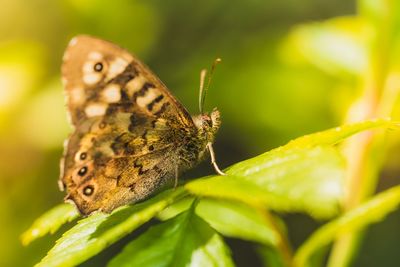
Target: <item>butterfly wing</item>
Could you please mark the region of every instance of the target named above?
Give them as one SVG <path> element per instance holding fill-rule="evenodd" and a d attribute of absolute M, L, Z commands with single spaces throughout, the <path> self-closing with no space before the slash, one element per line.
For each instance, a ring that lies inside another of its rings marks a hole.
<path fill-rule="evenodd" d="M 78 36 L 71 41 L 65 53 L 62 71 L 71 121 L 76 129 L 65 146 L 64 158 L 61 163 L 61 171 L 60 186 L 67 189 L 67 200 L 72 200 L 84 215 L 96 210 L 110 211 L 117 206 L 145 198 L 155 190 L 174 176 L 179 165 L 179 145 L 186 137 L 195 135 L 196 128 L 188 112 L 170 93 L 157 77 L 143 64 L 124 49 L 105 41 L 87 36 Z"/>
<path fill-rule="evenodd" d="M 142 200 L 172 181 L 170 178 L 174 176 L 174 171 L 171 167 L 171 157 L 177 156 L 170 147 L 156 152 L 137 157 L 119 157 L 109 159 L 101 163 L 94 161 L 87 161 L 85 164 L 89 178 L 85 179 L 76 175 L 71 177 L 76 181 L 76 185 L 72 186 L 68 192 L 66 200 L 75 204 L 81 214 L 87 215 L 97 210 L 109 213 L 114 209 L 122 205 Z"/>
<path fill-rule="evenodd" d="M 171 117 L 178 120 L 183 126 L 194 126 L 190 115 L 186 110 L 171 94 L 162 82 L 140 61 L 127 51 L 109 42 L 89 36 L 83 35 L 72 39 L 65 52 L 63 59 L 62 73 L 67 99 L 68 108 L 72 122 L 75 126 L 81 121 L 115 111 L 119 108 L 128 111 L 135 112 L 138 108 L 144 113 L 155 116 L 159 115 Z"/>

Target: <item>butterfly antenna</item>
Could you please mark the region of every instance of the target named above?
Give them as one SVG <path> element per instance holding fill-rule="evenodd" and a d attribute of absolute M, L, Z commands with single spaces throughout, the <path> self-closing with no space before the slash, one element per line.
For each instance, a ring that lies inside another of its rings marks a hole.
<path fill-rule="evenodd" d="M 200 114 L 203 114 L 203 108 L 204 104 L 203 100 L 204 88 L 204 83 L 207 72 L 206 68 L 205 70 L 204 68 L 200 73 L 200 82 L 199 99 L 199 106 Z"/>
<path fill-rule="evenodd" d="M 207 92 L 210 86 L 213 74 L 218 63 L 220 63 L 222 60 L 219 58 L 217 58 L 213 63 L 209 74 L 208 77 L 207 85 L 205 87 L 205 81 L 207 74 L 207 70 L 205 69 L 202 70 L 200 74 L 200 83 L 199 102 L 199 109 L 201 114 L 203 114 L 206 96 L 207 94 Z"/>

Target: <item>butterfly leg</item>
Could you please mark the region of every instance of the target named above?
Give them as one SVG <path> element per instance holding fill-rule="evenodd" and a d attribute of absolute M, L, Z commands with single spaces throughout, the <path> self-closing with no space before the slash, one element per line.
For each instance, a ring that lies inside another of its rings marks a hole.
<path fill-rule="evenodd" d="M 207 145 L 207 147 L 210 153 L 211 158 L 211 162 L 216 172 L 220 175 L 226 175 L 225 173 L 221 171 L 216 162 L 215 155 L 212 145 L 213 144 L 209 142 Z"/>

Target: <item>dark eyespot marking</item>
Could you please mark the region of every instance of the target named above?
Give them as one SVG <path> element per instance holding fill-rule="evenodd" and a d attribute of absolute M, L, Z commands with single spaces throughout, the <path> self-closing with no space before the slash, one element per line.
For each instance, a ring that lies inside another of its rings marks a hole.
<path fill-rule="evenodd" d="M 101 122 L 99 125 L 100 130 L 101 129 L 104 129 L 106 127 L 106 123 L 105 122 Z"/>
<path fill-rule="evenodd" d="M 94 66 L 94 71 L 97 72 L 101 72 L 103 69 L 103 64 L 101 62 L 97 62 Z"/>
<path fill-rule="evenodd" d="M 87 157 L 87 153 L 86 152 L 82 152 L 79 157 L 81 161 L 82 160 L 85 160 Z"/>
<path fill-rule="evenodd" d="M 82 167 L 80 170 L 79 168 L 78 175 L 83 176 L 87 173 L 88 168 L 86 166 Z"/>
<path fill-rule="evenodd" d="M 83 193 L 85 196 L 91 196 L 94 192 L 94 187 L 91 185 L 89 185 L 85 187 L 84 186 Z"/>
<path fill-rule="evenodd" d="M 153 151 L 154 150 L 154 146 L 152 145 L 151 144 L 148 148 L 149 151 Z"/>

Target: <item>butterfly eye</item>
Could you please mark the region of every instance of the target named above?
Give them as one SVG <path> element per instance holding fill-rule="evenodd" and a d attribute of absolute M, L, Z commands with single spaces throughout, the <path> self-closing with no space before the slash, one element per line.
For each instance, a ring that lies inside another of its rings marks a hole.
<path fill-rule="evenodd" d="M 78 175 L 83 176 L 87 173 L 88 168 L 86 166 L 82 167 L 80 170 L 79 168 Z"/>
<path fill-rule="evenodd" d="M 204 123 L 209 127 L 213 126 L 212 125 L 212 122 L 210 118 L 209 117 L 205 117 L 204 119 Z"/>
<path fill-rule="evenodd" d="M 94 71 L 99 72 L 101 72 L 103 69 L 103 64 L 101 62 L 97 62 L 94 66 Z"/>
<path fill-rule="evenodd" d="M 91 196 L 94 192 L 94 187 L 91 185 L 89 185 L 85 187 L 84 186 L 83 193 L 85 196 Z"/>
<path fill-rule="evenodd" d="M 82 152 L 79 157 L 81 161 L 82 160 L 85 160 L 87 157 L 87 153 L 83 152 Z"/>

